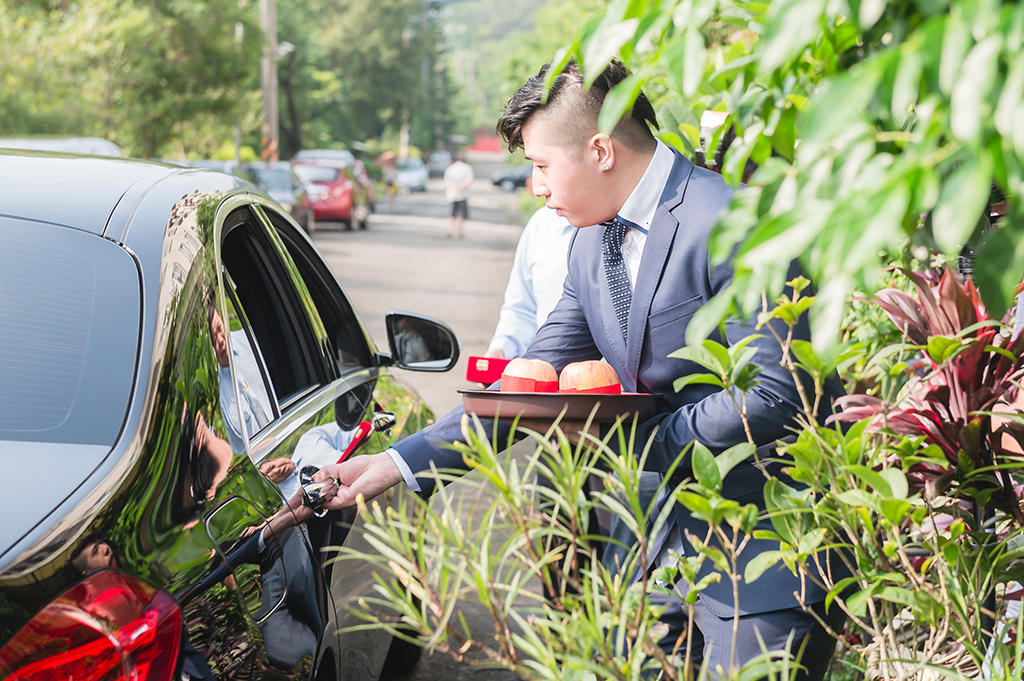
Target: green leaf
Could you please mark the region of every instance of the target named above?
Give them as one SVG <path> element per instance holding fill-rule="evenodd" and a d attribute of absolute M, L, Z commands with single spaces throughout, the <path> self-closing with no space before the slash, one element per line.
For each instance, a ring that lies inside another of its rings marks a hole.
<path fill-rule="evenodd" d="M 585 86 L 589 87 L 621 49 L 624 44 L 632 40 L 639 21 L 633 18 L 617 22 L 601 25 L 598 29 L 583 45 L 583 61 L 586 70 L 585 77 Z"/>
<path fill-rule="evenodd" d="M 1000 45 L 1000 38 L 992 36 L 975 45 L 968 54 L 953 88 L 950 105 L 950 128 L 956 137 L 969 144 L 976 143 L 979 139 L 983 116 L 991 109 L 992 89 L 995 76 Z"/>
<path fill-rule="evenodd" d="M 880 509 L 882 514 L 888 521 L 894 525 L 899 525 L 907 519 L 907 514 L 911 508 L 911 504 L 907 501 L 898 499 L 884 499 L 880 501 Z"/>
<path fill-rule="evenodd" d="M 753 456 L 756 449 L 754 445 L 748 442 L 744 442 L 733 446 L 719 454 L 715 459 L 719 474 L 723 478 L 739 463 Z"/>
<path fill-rule="evenodd" d="M 705 51 L 704 38 L 700 31 L 695 28 L 684 33 L 684 52 L 681 94 L 690 98 L 696 91 L 703 79 L 705 71 Z"/>
<path fill-rule="evenodd" d="M 876 594 L 879 598 L 905 606 L 912 607 L 915 605 L 915 600 L 911 591 L 903 588 L 895 587 L 884 587 Z"/>
<path fill-rule="evenodd" d="M 614 86 L 605 97 L 598 120 L 599 131 L 609 134 L 632 106 L 641 91 L 644 82 L 640 74 L 634 73 Z"/>
<path fill-rule="evenodd" d="M 662 58 L 665 68 L 666 76 L 671 87 L 680 93 L 684 90 L 683 80 L 686 58 L 686 42 L 689 32 L 680 35 L 676 35 L 662 45 Z"/>
<path fill-rule="evenodd" d="M 809 341 L 795 339 L 790 344 L 790 349 L 798 364 L 804 368 L 811 375 L 816 378 L 821 377 L 825 372 L 825 366 Z"/>
<path fill-rule="evenodd" d="M 889 494 L 896 499 L 906 499 L 908 494 L 909 488 L 905 473 L 901 470 L 896 468 L 886 468 L 878 473 L 887 481 L 889 488 Z"/>
<path fill-rule="evenodd" d="M 698 343 L 707 338 L 727 315 L 732 305 L 731 297 L 724 292 L 716 295 L 696 312 L 687 327 L 685 340 L 688 345 Z"/>
<path fill-rule="evenodd" d="M 989 311 L 1006 310 L 1013 304 L 1015 296 L 1014 289 L 1021 279 L 1021 264 L 1024 260 L 1024 220 L 1011 216 L 987 236 L 976 256 L 974 278 L 986 307 Z M 1020 121 L 1024 125 L 1024 115 Z M 1021 133 L 1024 139 L 1024 126 Z"/>
<path fill-rule="evenodd" d="M 959 339 L 942 336 L 932 336 L 929 339 L 925 350 L 929 357 L 937 364 L 941 365 L 955 354 L 963 346 Z"/>
<path fill-rule="evenodd" d="M 760 517 L 760 512 L 757 506 L 753 504 L 749 504 L 743 507 L 743 516 L 740 523 L 739 528 L 742 531 L 749 534 L 754 532 Z"/>
<path fill-rule="evenodd" d="M 942 48 L 939 67 L 939 85 L 944 93 L 950 93 L 955 85 L 957 77 L 960 73 L 970 42 L 969 30 L 964 21 L 960 11 L 953 11 L 946 18 L 942 39 Z"/>
<path fill-rule="evenodd" d="M 699 484 L 706 489 L 716 492 L 720 492 L 722 485 L 722 478 L 715 458 L 706 446 L 695 440 L 692 448 L 691 457 L 694 474 Z"/>
<path fill-rule="evenodd" d="M 801 537 L 798 548 L 799 553 L 804 554 L 810 553 L 819 547 L 829 529 L 823 527 L 819 527 L 811 530 Z"/>
<path fill-rule="evenodd" d="M 922 76 L 922 57 L 916 46 L 909 45 L 901 53 L 896 76 L 893 86 L 893 92 L 891 102 L 891 113 L 895 121 L 902 121 L 910 114 L 919 97 L 920 87 L 920 80 Z"/>
<path fill-rule="evenodd" d="M 675 494 L 677 501 L 693 514 L 696 518 L 706 521 L 710 521 L 712 516 L 712 508 L 710 503 L 707 498 L 691 492 L 681 490 Z"/>
<path fill-rule="evenodd" d="M 975 156 L 967 156 L 960 165 L 942 185 L 939 198 L 932 214 L 932 226 L 935 239 L 940 248 L 949 253 L 959 252 L 977 225 L 988 203 L 990 193 L 991 175 L 987 162 Z"/>
<path fill-rule="evenodd" d="M 864 490 L 856 489 L 851 490 L 846 490 L 835 495 L 838 500 L 845 504 L 856 507 L 860 507 L 878 511 L 878 499 Z"/>
<path fill-rule="evenodd" d="M 724 384 L 720 378 L 713 374 L 689 374 L 676 379 L 673 384 L 674 391 L 678 392 L 688 385 L 696 383 L 713 385 L 724 389 Z"/>
<path fill-rule="evenodd" d="M 871 589 L 864 589 L 854 593 L 845 599 L 847 609 L 856 617 L 863 617 L 867 608 L 867 600 L 872 596 Z"/>
<path fill-rule="evenodd" d="M 783 552 L 776 550 L 771 550 L 762 552 L 755 556 L 747 563 L 744 573 L 744 581 L 748 584 L 755 582 L 764 572 L 778 563 L 782 559 Z"/>
<path fill-rule="evenodd" d="M 795 58 L 816 38 L 825 6 L 824 0 L 777 0 L 770 5 L 767 18 L 764 36 L 761 40 L 759 65 L 762 73 L 771 72 Z"/>
<path fill-rule="evenodd" d="M 673 352 L 668 355 L 671 358 L 676 358 L 686 360 L 699 365 L 713 372 L 717 375 L 720 375 L 718 364 L 714 355 L 704 346 L 702 341 L 702 345 L 688 345 Z"/>

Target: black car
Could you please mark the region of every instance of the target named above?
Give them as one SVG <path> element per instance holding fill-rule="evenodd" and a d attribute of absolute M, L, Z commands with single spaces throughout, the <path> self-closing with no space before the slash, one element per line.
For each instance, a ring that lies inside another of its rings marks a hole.
<path fill-rule="evenodd" d="M 530 161 L 517 166 L 498 171 L 491 176 L 491 183 L 506 192 L 511 192 L 520 187 L 525 187 L 532 175 L 533 165 Z"/>
<path fill-rule="evenodd" d="M 432 419 L 432 413 L 391 375 L 389 366 L 443 372 L 458 359 L 458 341 L 442 323 L 405 313 L 388 314 L 389 339 L 416 332 L 418 357 L 377 351 L 337 281 L 297 223 L 251 183 L 222 173 L 125 160 L 1 153 L 0 164 L 0 445 L 5 466 L 0 554 L 0 678 L 149 679 L 328 679 L 376 677 L 390 650 L 409 650 L 376 631 L 343 632 L 346 604 L 366 593 L 373 577 L 357 565 L 334 566 L 323 548 L 359 539 L 351 512 L 322 513 L 312 473 L 325 463 L 380 450 Z"/>

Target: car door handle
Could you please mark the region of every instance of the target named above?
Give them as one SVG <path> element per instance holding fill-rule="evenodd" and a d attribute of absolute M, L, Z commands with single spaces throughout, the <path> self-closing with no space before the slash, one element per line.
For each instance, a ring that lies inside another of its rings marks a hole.
<path fill-rule="evenodd" d="M 384 411 L 375 411 L 372 419 L 373 431 L 382 433 L 390 437 L 393 429 L 397 422 L 394 412 Z"/>

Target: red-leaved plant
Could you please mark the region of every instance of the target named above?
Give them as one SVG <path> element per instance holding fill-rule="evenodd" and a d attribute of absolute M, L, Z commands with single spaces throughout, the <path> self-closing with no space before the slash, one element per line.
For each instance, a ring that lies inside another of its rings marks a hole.
<path fill-rule="evenodd" d="M 1001 400 L 1012 401 L 1024 372 L 1019 356 L 1024 346 L 1024 332 L 1014 341 L 1000 332 L 1000 323 L 988 315 L 970 278 L 962 286 L 948 266 L 941 274 L 904 272 L 916 285 L 917 297 L 891 287 L 877 292 L 875 300 L 922 355 L 917 375 L 908 383 L 895 403 L 871 395 L 853 394 L 841 398 L 838 420 L 857 421 L 870 417 L 872 430 L 887 429 L 897 434 L 922 436 L 926 442 L 936 444 L 946 456 L 945 466 L 933 461 L 912 463 L 906 472 L 909 482 L 929 495 L 950 494 L 1006 512 L 1024 527 L 1019 499 L 1006 469 L 1020 464 L 1020 458 L 1000 448 L 1000 434 L 992 432 L 990 411 Z"/>

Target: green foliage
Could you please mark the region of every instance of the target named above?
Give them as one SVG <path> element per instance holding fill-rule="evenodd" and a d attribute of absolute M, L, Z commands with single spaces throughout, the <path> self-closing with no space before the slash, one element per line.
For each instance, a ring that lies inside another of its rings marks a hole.
<path fill-rule="evenodd" d="M 88 0 L 76 3 L 26 2 L 0 5 L 0 37 L 6 45 L 0 59 L 4 82 L 0 92 L 0 134 L 92 135 L 112 139 L 134 157 L 211 158 L 226 144 L 233 147 L 235 125 L 240 128 L 245 145 L 260 149 L 262 117 L 260 63 L 263 35 L 259 21 L 259 3 L 254 0 Z M 455 88 L 442 55 L 443 42 L 435 13 L 426 10 L 421 0 L 315 0 L 311 2 L 278 2 L 278 41 L 295 47 L 278 59 L 281 154 L 285 158 L 301 147 L 336 147 L 376 137 L 408 120 L 414 143 L 431 149 L 450 132 L 454 119 L 451 108 Z"/>
<path fill-rule="evenodd" d="M 652 504 L 650 494 L 640 493 L 645 452 L 632 448 L 632 423 L 621 423 L 602 440 L 591 438 L 574 446 L 555 423 L 545 434 L 524 430 L 528 438 L 503 454 L 506 443 L 492 442 L 480 422 L 464 425 L 465 444 L 454 444 L 474 473 L 449 486 L 440 485 L 431 503 L 404 498 L 388 508 L 373 501 L 361 509 L 362 532 L 373 551 L 340 547 L 339 560 L 373 564 L 376 592 L 358 605 L 367 627 L 380 627 L 465 661 L 504 666 L 524 679 L 561 679 L 583 675 L 597 679 L 635 679 L 660 670 L 669 679 L 695 678 L 697 670 L 676 656 L 666 656 L 656 644 L 664 633 L 657 620 L 670 584 L 679 576 L 692 586 L 684 596 L 691 606 L 705 586 L 720 580 L 738 581 L 737 559 L 758 519 L 757 510 L 720 496 L 721 480 L 735 465 L 752 454 L 753 447 L 745 443 L 715 456 L 699 444 L 692 450 L 693 474 L 671 490 L 663 484 L 659 493 L 714 523 L 705 537 L 688 536 L 693 551 L 672 566 L 649 573 L 638 569 L 651 550 L 647 543 L 667 521 L 673 506 Z M 607 513 L 637 538 L 635 544 L 612 542 L 591 523 L 595 511 Z M 484 608 L 494 623 L 485 637 L 467 627 L 463 612 L 470 602 Z M 786 662 L 759 660 L 733 675 L 751 674 L 755 668 L 782 669 Z M 434 471 L 439 480 L 453 483 L 458 474 Z M 688 450 L 680 454 L 680 466 L 687 458 Z"/>
<path fill-rule="evenodd" d="M 51 10 L 34 4 L 0 8 L 0 36 L 6 45 L 0 63 L 6 81 L 0 92 L 0 113 L 6 135 L 31 133 L 93 135 L 114 140 L 133 155 L 148 157 L 179 151 L 172 148 L 176 141 L 196 135 L 211 145 L 230 136 L 231 125 L 247 104 L 246 95 L 254 80 L 246 64 L 257 62 L 258 48 L 254 6 L 234 0 L 164 0 L 146 4 L 124 0 L 93 0 Z M 247 38 L 235 43 L 234 24 L 245 26 Z"/>
<path fill-rule="evenodd" d="M 717 261 L 734 252 L 736 275 L 726 295 L 746 311 L 757 309 L 763 287 L 772 295 L 781 292 L 787 266 L 795 259 L 821 288 L 811 315 L 817 347 L 835 346 L 847 299 L 853 290 L 877 290 L 882 280 L 880 258 L 899 255 L 911 240 L 931 244 L 952 255 L 973 238 L 988 203 L 990 185 L 1015 196 L 1024 182 L 1020 117 L 1024 108 L 1024 68 L 1019 57 L 1024 31 L 1024 6 L 996 1 L 953 0 L 930 3 L 839 2 L 809 1 L 768 3 L 716 0 L 661 2 L 610 2 L 606 12 L 582 26 L 568 51 L 583 62 L 588 77 L 597 74 L 614 55 L 632 65 L 637 76 L 611 93 L 601 123 L 608 129 L 642 84 L 654 95 L 663 123 L 662 139 L 691 155 L 702 148 L 710 159 L 730 126 L 737 132 L 721 169 L 728 179 L 738 183 L 749 160 L 759 167 L 748 188 L 739 194 L 721 220 L 712 247 Z M 1011 200 L 1007 220 L 980 245 L 974 274 L 988 309 L 1006 310 L 1024 269 L 1024 206 Z M 700 139 L 700 115 L 709 109 L 729 112 L 729 118 L 705 146 Z M 705 309 L 690 327 L 693 341 L 709 332 L 722 314 L 722 305 Z"/>

